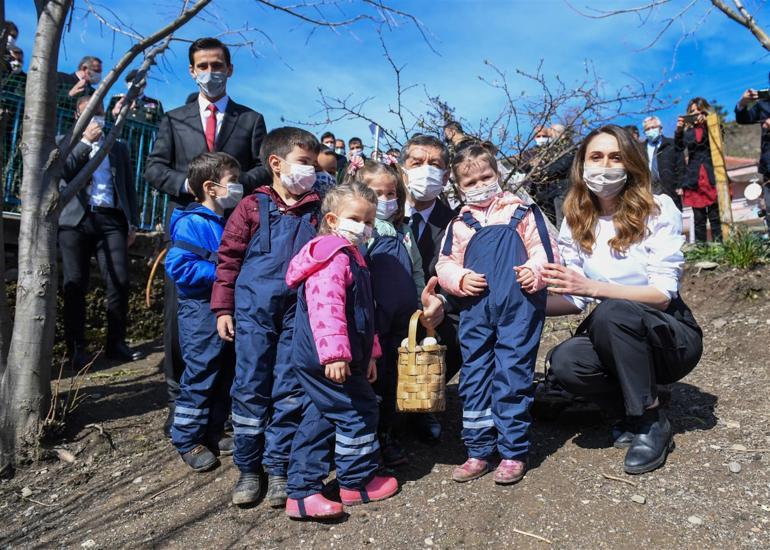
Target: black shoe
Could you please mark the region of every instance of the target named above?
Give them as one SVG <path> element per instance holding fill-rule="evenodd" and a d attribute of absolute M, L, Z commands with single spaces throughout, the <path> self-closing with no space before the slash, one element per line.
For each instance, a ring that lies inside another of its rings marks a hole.
<path fill-rule="evenodd" d="M 624 466 L 625 472 L 629 474 L 642 474 L 656 469 L 664 464 L 668 453 L 673 448 L 672 427 L 664 412 L 659 408 L 646 412 L 634 422 L 634 435 L 625 457 Z"/>
<path fill-rule="evenodd" d="M 620 420 L 612 425 L 610 435 L 613 447 L 620 449 L 624 449 L 629 447 L 633 439 L 634 435 L 630 430 L 630 428 L 625 420 Z"/>
<path fill-rule="evenodd" d="M 106 353 L 108 359 L 124 362 L 130 362 L 139 360 L 143 358 L 144 354 L 137 350 L 131 350 L 125 342 L 118 342 L 118 343 L 108 346 Z"/>
<path fill-rule="evenodd" d="M 270 506 L 274 508 L 282 508 L 286 505 L 287 497 L 286 491 L 287 483 L 287 478 L 283 476 L 278 476 L 268 475 L 268 484 L 266 498 Z"/>
<path fill-rule="evenodd" d="M 169 439 L 172 437 L 171 432 L 174 420 L 175 412 L 175 407 L 172 402 L 169 406 L 166 420 L 165 420 L 163 428 L 163 433 L 165 437 Z"/>
<path fill-rule="evenodd" d="M 380 437 L 381 456 L 385 467 L 391 468 L 408 464 L 409 461 L 403 449 L 397 440 L 389 434 L 381 434 Z"/>
<path fill-rule="evenodd" d="M 76 349 L 69 354 L 69 360 L 68 365 L 71 370 L 76 373 L 84 369 L 92 360 L 92 356 L 79 348 L 74 348 Z"/>
<path fill-rule="evenodd" d="M 262 477 L 260 473 L 252 472 L 242 472 L 234 488 L 232 495 L 232 503 L 238 505 L 247 505 L 256 503 L 258 501 L 262 491 Z"/>
<path fill-rule="evenodd" d="M 231 436 L 226 434 L 217 442 L 217 447 L 219 455 L 224 456 L 229 456 L 233 454 L 234 448 L 234 438 Z"/>
<path fill-rule="evenodd" d="M 218 465 L 218 460 L 214 454 L 209 449 L 204 446 L 199 444 L 192 450 L 182 454 L 181 456 L 184 462 L 195 472 L 203 472 L 211 469 Z"/>
<path fill-rule="evenodd" d="M 431 443 L 437 443 L 440 438 L 442 430 L 441 424 L 435 415 L 431 413 L 421 413 L 416 415 L 415 420 L 415 428 L 417 429 L 418 435 L 422 438 L 424 442 Z"/>

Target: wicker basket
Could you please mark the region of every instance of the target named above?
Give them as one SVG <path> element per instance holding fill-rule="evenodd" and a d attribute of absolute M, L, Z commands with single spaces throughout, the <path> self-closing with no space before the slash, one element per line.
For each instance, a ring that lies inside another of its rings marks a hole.
<path fill-rule="evenodd" d="M 397 398 L 397 409 L 402 412 L 440 412 L 445 410 L 446 402 L 446 375 L 445 355 L 446 347 L 442 345 L 434 345 L 418 346 L 416 341 L 417 325 L 423 311 L 418 310 L 412 316 L 409 323 L 408 344 L 406 348 L 399 347 Z M 434 330 L 428 330 L 428 336 L 436 337 Z"/>

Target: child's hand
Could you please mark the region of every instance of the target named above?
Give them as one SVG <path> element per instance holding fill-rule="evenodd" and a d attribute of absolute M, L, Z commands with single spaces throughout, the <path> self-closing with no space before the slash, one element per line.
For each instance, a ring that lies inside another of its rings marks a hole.
<path fill-rule="evenodd" d="M 229 342 L 233 342 L 235 333 L 234 332 L 233 318 L 232 315 L 226 315 L 222 315 L 217 318 L 217 330 L 220 337 L 222 339 Z"/>
<path fill-rule="evenodd" d="M 377 379 L 377 368 L 375 359 L 370 359 L 369 365 L 367 371 L 367 379 L 369 383 L 374 383 Z"/>
<path fill-rule="evenodd" d="M 462 291 L 471 296 L 477 296 L 483 293 L 488 286 L 484 275 L 473 272 L 469 272 L 462 278 L 460 287 Z"/>
<path fill-rule="evenodd" d="M 536 289 L 536 279 L 533 272 L 529 267 L 517 266 L 513 268 L 516 273 L 516 279 L 523 290 L 529 293 L 534 293 Z"/>
<path fill-rule="evenodd" d="M 326 365 L 325 366 L 325 376 L 329 379 L 337 383 L 343 383 L 351 373 L 348 363 L 344 361 L 337 361 Z"/>

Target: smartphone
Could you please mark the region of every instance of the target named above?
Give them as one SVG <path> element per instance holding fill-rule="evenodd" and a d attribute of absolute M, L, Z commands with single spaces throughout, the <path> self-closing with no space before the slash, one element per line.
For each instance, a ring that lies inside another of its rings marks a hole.
<path fill-rule="evenodd" d="M 698 117 L 698 115 L 692 114 L 684 114 L 686 115 L 682 115 L 682 120 L 683 119 L 685 123 L 691 124 L 695 123 Z"/>
<path fill-rule="evenodd" d="M 770 99 L 770 89 L 759 89 L 761 90 L 757 90 L 757 93 L 758 99 L 764 99 L 762 100 Z"/>

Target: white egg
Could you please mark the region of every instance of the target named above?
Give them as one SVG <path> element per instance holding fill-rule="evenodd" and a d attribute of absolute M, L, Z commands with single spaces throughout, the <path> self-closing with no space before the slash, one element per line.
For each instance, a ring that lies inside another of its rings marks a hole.
<path fill-rule="evenodd" d="M 436 338 L 432 337 L 428 337 L 424 338 L 421 343 L 422 346 L 435 345 L 437 345 L 438 342 L 437 342 Z"/>
<path fill-rule="evenodd" d="M 401 343 L 401 347 L 403 348 L 407 348 L 408 346 L 408 338 L 404 338 Z"/>

